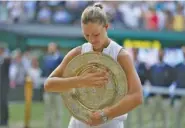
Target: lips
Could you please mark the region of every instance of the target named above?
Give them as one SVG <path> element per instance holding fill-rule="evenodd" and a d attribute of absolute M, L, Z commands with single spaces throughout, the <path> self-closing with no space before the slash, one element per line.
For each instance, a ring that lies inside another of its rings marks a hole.
<path fill-rule="evenodd" d="M 94 46 L 98 44 L 98 42 L 93 42 L 92 45 Z"/>

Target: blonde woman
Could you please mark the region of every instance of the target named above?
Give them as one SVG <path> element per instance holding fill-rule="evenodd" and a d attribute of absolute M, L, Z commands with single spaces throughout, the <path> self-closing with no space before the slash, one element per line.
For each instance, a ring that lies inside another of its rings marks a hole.
<path fill-rule="evenodd" d="M 125 72 L 127 76 L 128 84 L 128 94 L 120 102 L 115 105 L 103 110 L 102 112 L 96 112 L 91 115 L 91 119 L 86 124 L 72 117 L 68 128 L 87 128 L 91 127 L 96 128 L 123 128 L 124 123 L 123 123 L 126 116 L 128 112 L 135 108 L 143 102 L 143 97 L 142 92 L 141 85 L 140 81 L 133 64 L 132 60 L 127 51 L 120 46 L 115 42 L 108 37 L 107 32 L 109 26 L 107 17 L 102 5 L 97 3 L 92 6 L 88 6 L 83 12 L 81 18 L 81 24 L 83 33 L 85 38 L 88 42 L 71 50 L 65 57 L 61 64 L 55 69 L 46 81 L 45 86 L 45 90 L 49 92 L 61 92 L 73 88 L 87 88 L 105 84 L 108 79 L 105 73 L 90 73 L 84 76 L 80 76 L 67 78 L 60 78 L 57 76 L 62 76 L 64 70 L 69 61 L 77 55 L 92 51 L 102 52 L 110 56 L 121 65 Z"/>

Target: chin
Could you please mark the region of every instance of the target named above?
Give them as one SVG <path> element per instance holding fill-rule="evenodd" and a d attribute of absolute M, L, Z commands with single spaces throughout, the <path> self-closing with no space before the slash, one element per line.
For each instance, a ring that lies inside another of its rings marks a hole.
<path fill-rule="evenodd" d="M 102 49 L 99 47 L 94 47 L 94 51 L 98 52 L 102 52 Z"/>
<path fill-rule="evenodd" d="M 98 45 L 93 45 L 94 50 L 95 49 L 99 49 L 101 47 Z"/>

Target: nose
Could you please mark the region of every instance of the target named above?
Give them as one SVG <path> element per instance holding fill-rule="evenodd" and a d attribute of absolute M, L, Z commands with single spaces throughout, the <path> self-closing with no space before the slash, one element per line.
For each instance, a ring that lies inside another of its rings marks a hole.
<path fill-rule="evenodd" d="M 89 39 L 89 41 L 93 44 L 95 41 L 95 39 L 91 36 Z"/>

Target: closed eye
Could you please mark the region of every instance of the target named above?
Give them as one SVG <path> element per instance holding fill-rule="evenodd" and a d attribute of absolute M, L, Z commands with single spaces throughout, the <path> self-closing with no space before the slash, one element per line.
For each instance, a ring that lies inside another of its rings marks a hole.
<path fill-rule="evenodd" d="M 99 36 L 101 34 L 96 34 L 93 36 Z"/>

